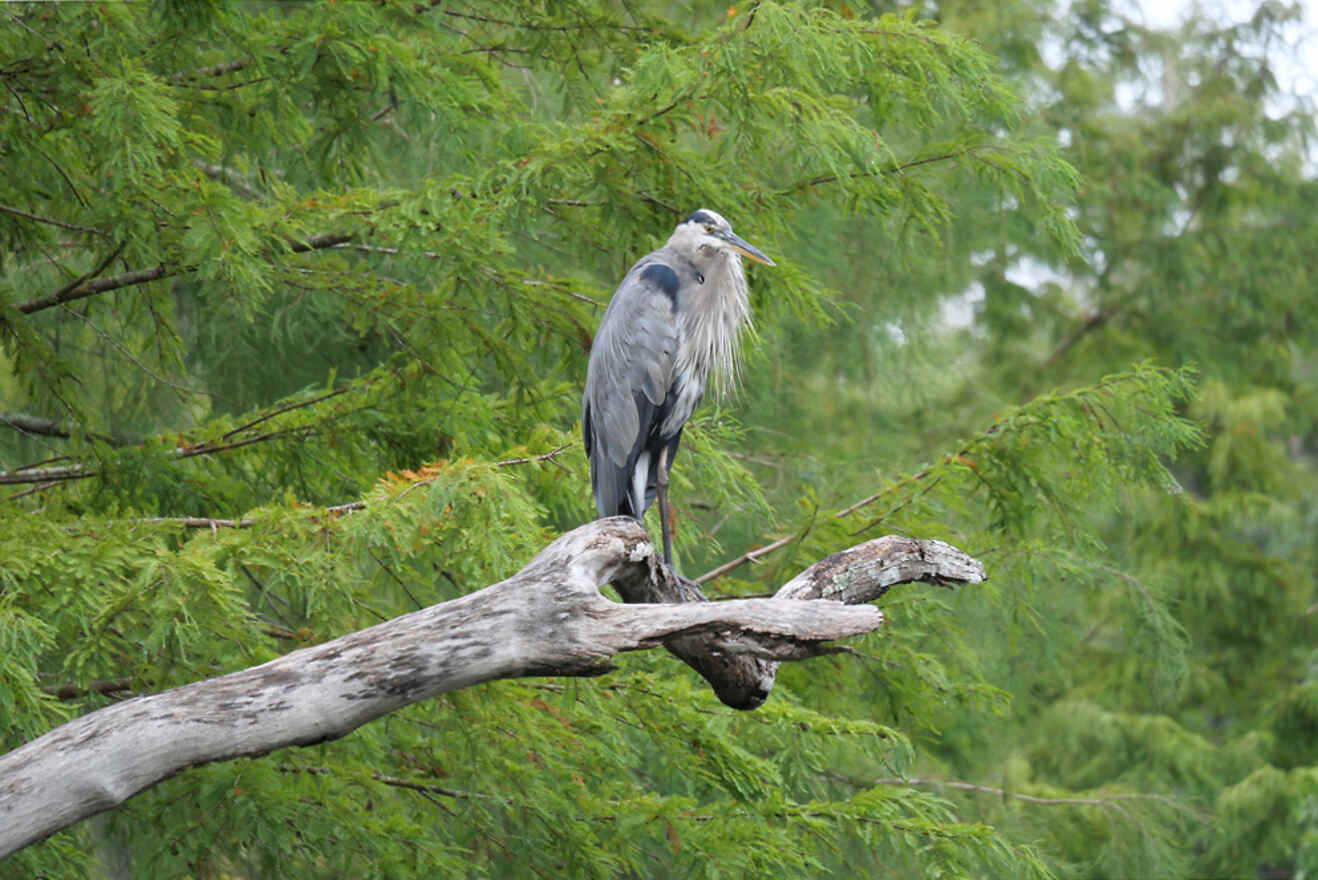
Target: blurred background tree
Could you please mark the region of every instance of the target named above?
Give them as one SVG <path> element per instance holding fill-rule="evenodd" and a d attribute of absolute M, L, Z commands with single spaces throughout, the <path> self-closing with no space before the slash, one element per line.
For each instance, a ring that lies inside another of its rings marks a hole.
<path fill-rule="evenodd" d="M 1270 2 L 1239 23 L 1198 15 L 1173 29 L 1148 28 L 1114 4 L 713 5 L 587 1 L 556 4 L 17 4 L 5 10 L 0 200 L 0 504 L 0 736 L 9 748 L 104 702 L 222 673 L 481 587 L 516 570 L 553 535 L 593 515 L 576 422 L 590 336 L 620 275 L 694 207 L 715 208 L 780 264 L 751 274 L 756 326 L 741 393 L 700 410 L 674 473 L 683 568 L 693 577 L 758 546 L 781 545 L 707 585 L 718 597 L 763 593 L 818 556 L 888 531 L 948 539 L 985 559 L 992 582 L 956 595 L 912 589 L 885 597 L 891 628 L 855 645 L 859 654 L 785 669 L 771 703 L 749 715 L 723 709 L 678 662 L 650 652 L 601 681 L 499 683 L 412 707 L 338 742 L 194 770 L 0 865 L 11 876 L 811 875 L 1308 876 L 1318 869 L 1318 669 L 1314 547 L 1313 106 L 1278 83 L 1299 10 Z"/>

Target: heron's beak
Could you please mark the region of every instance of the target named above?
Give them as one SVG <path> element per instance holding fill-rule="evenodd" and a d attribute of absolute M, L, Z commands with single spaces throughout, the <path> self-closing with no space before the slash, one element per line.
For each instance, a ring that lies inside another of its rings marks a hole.
<path fill-rule="evenodd" d="M 770 266 L 775 266 L 775 262 L 759 250 L 733 233 L 718 231 L 717 235 L 724 240 L 735 250 L 753 261 Z"/>

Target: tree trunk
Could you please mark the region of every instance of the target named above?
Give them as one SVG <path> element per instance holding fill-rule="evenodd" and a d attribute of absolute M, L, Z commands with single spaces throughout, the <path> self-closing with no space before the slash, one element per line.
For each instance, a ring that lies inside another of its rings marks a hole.
<path fill-rule="evenodd" d="M 598 675 L 610 671 L 613 654 L 664 645 L 707 678 L 722 700 L 741 709 L 761 705 L 771 689 L 778 662 L 837 651 L 822 643 L 875 630 L 884 620 L 878 609 L 864 604 L 894 584 L 918 580 L 940 583 L 981 581 L 984 568 L 976 561 L 942 542 L 881 538 L 826 558 L 784 586 L 773 599 L 680 603 L 675 585 L 661 576 L 648 535 L 635 519 L 616 517 L 587 524 L 555 540 L 513 577 L 484 589 L 229 675 L 118 703 L 72 721 L 0 757 L 0 858 L 123 801 L 188 767 L 331 740 L 405 705 L 482 682 L 513 677 Z M 618 604 L 603 597 L 598 588 L 611 580 L 628 603 L 672 601 L 668 604 Z"/>

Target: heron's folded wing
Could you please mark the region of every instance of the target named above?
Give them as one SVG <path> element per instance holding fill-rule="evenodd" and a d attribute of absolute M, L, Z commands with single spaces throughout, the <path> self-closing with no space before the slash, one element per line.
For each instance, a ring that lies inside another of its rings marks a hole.
<path fill-rule="evenodd" d="M 608 307 L 592 347 L 583 406 L 583 430 L 591 462 L 596 501 L 602 515 L 619 511 L 630 484 L 633 468 L 649 437 L 663 417 L 664 407 L 672 383 L 678 340 L 674 309 L 677 275 L 663 264 L 642 260 L 625 277 Z"/>

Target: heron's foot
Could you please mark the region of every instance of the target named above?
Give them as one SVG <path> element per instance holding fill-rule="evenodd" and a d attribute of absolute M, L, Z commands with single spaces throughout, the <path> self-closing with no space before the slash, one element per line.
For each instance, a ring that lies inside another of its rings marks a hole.
<path fill-rule="evenodd" d="M 680 602 L 698 602 L 708 601 L 701 590 L 699 584 L 695 581 L 687 578 L 678 573 L 675 567 L 670 564 L 665 567 L 674 584 Z"/>

